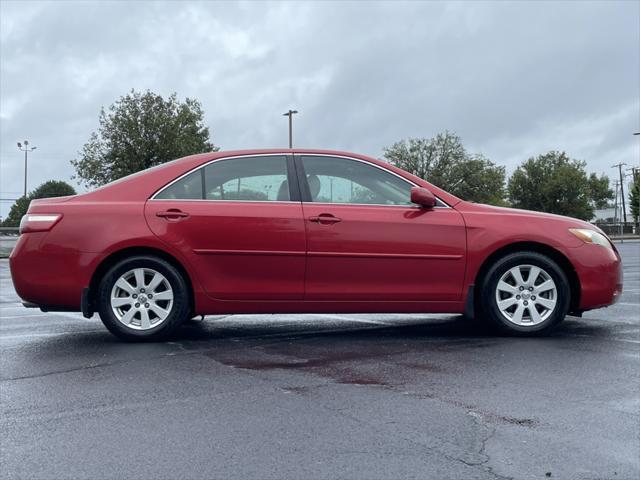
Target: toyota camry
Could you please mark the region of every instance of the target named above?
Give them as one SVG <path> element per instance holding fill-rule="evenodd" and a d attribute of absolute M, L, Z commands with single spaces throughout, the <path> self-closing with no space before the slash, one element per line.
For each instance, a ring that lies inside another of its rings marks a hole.
<path fill-rule="evenodd" d="M 510 334 L 530 335 L 550 332 L 567 314 L 580 315 L 583 311 L 608 306 L 617 300 L 622 290 L 621 260 L 615 246 L 601 230 L 585 221 L 549 214 L 483 205 L 464 201 L 419 178 L 379 160 L 344 152 L 296 149 L 219 152 L 189 156 L 126 177 L 85 194 L 32 201 L 20 227 L 20 238 L 9 259 L 14 285 L 25 306 L 48 311 L 80 311 L 88 318 L 97 312 L 107 329 L 124 340 L 157 340 L 169 337 L 186 319 L 205 314 L 422 312 L 426 313 L 460 313 Z"/>

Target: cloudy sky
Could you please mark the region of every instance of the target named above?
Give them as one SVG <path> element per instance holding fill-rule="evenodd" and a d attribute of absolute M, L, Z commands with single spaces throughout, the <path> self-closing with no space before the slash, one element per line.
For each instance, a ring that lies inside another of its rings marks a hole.
<path fill-rule="evenodd" d="M 287 146 L 287 124 L 281 113 L 291 107 L 301 110 L 294 123 L 295 146 L 343 149 L 381 157 L 383 147 L 410 136 L 431 136 L 446 129 L 457 132 L 471 152 L 480 152 L 512 171 L 520 161 L 553 148 L 565 150 L 573 157 L 586 160 L 591 171 L 613 174 L 612 163 L 640 163 L 640 137 L 631 135 L 640 129 L 640 2 L 417 2 L 193 2 L 57 1 L 36 2 L 0 0 L 0 198 L 13 198 L 22 194 L 23 164 L 15 142 L 27 139 L 38 148 L 30 158 L 29 189 L 48 179 L 68 180 L 73 173 L 69 162 L 96 128 L 99 110 L 133 88 L 200 99 L 215 143 L 223 149 Z M 11 203 L 2 203 L 0 215 L 5 216 Z"/>

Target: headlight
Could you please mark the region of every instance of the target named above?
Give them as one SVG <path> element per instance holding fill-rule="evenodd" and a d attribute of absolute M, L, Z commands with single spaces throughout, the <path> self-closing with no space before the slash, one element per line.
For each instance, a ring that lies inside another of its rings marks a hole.
<path fill-rule="evenodd" d="M 588 229 L 569 229 L 570 232 L 578 238 L 586 243 L 592 244 L 596 244 L 608 248 L 613 249 L 612 245 L 608 238 L 604 235 L 596 231 Z"/>

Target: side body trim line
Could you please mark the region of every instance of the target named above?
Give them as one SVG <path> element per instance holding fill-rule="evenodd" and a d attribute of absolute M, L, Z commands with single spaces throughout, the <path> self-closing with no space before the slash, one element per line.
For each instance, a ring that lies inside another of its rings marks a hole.
<path fill-rule="evenodd" d="M 193 249 L 194 253 L 200 255 L 248 255 L 271 256 L 297 256 L 324 257 L 342 257 L 365 258 L 379 258 L 402 259 L 428 259 L 457 260 L 461 259 L 463 255 L 440 255 L 418 254 L 401 254 L 379 253 L 341 252 L 314 252 L 292 251 L 253 250 L 214 249 Z"/>

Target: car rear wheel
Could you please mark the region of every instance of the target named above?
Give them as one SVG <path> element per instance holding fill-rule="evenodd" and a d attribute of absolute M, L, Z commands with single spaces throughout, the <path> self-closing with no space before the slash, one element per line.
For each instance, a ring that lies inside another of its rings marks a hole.
<path fill-rule="evenodd" d="M 569 310 L 571 290 L 566 275 L 556 262 L 547 256 L 536 252 L 516 252 L 497 260 L 490 268 L 484 278 L 480 294 L 479 310 L 482 318 L 501 331 L 506 333 L 524 335 L 542 334 L 547 333 L 563 320 Z"/>
<path fill-rule="evenodd" d="M 135 256 L 120 261 L 107 271 L 99 284 L 98 293 L 98 311 L 105 326 L 115 335 L 127 341 L 155 341 L 164 339 L 171 335 L 179 325 L 189 317 L 190 311 L 188 287 L 181 273 L 169 263 L 159 258 L 148 256 Z"/>

